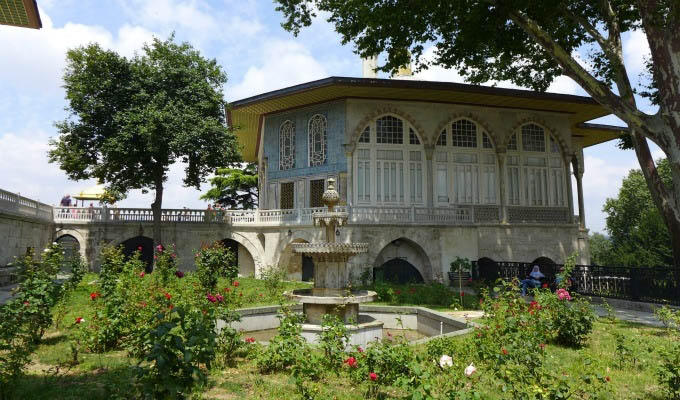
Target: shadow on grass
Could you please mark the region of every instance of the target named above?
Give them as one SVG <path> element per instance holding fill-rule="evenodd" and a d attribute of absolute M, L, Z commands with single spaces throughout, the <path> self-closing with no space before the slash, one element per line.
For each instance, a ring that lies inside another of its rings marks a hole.
<path fill-rule="evenodd" d="M 73 370 L 55 375 L 44 375 L 28 374 L 19 379 L 13 395 L 7 399 L 57 399 L 98 400 L 123 398 L 127 399 L 134 398 L 133 379 L 135 373 L 132 366 L 120 366 L 113 368 L 103 368 L 90 371 L 81 371 Z"/>
<path fill-rule="evenodd" d="M 55 335 L 51 336 L 42 338 L 39 343 L 40 345 L 49 346 L 55 345 L 68 340 L 68 336 L 62 333 Z"/>

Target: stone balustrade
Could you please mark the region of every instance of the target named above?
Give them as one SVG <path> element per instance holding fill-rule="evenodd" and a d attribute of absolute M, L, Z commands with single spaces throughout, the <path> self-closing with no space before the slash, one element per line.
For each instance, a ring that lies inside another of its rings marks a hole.
<path fill-rule="evenodd" d="M 489 223 L 496 224 L 501 222 L 501 210 L 499 206 L 469 206 L 445 207 L 443 208 L 409 207 L 376 207 L 360 206 L 354 207 L 338 206 L 335 211 L 348 213 L 350 223 L 355 224 L 410 224 L 433 225 L 464 225 Z M 314 225 L 314 215 L 326 211 L 325 207 L 312 208 L 261 210 L 208 210 L 186 209 L 162 209 L 161 221 L 175 223 L 224 223 L 234 226 L 261 226 Z M 53 216 L 55 222 L 63 224 L 76 224 L 86 222 L 126 223 L 154 222 L 152 210 L 142 208 L 54 207 Z M 552 209 L 523 207 L 511 211 L 510 223 L 570 223 L 567 209 Z"/>
<path fill-rule="evenodd" d="M 52 221 L 52 215 L 53 211 L 51 206 L 16 194 L 5 191 L 0 188 L 0 211 L 9 214 L 37 219 L 45 221 Z"/>

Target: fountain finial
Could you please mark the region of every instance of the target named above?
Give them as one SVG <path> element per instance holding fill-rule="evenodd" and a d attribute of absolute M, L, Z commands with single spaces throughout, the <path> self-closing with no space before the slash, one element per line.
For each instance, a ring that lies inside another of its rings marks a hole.
<path fill-rule="evenodd" d="M 332 177 L 327 180 L 328 186 L 326 190 L 322 195 L 322 199 L 324 203 L 327 207 L 329 212 L 333 212 L 335 206 L 339 201 L 339 193 L 335 189 L 334 185 L 335 181 Z"/>

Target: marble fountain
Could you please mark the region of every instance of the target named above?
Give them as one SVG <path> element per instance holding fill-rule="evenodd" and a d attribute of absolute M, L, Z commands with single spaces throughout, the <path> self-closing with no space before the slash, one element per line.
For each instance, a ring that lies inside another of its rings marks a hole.
<path fill-rule="evenodd" d="M 317 343 L 324 314 L 334 314 L 344 322 L 350 333 L 348 344 L 366 346 L 369 342 L 382 339 L 385 332 L 398 335 L 401 331 L 411 342 L 423 342 L 440 335 L 457 335 L 466 333 L 471 329 L 467 321 L 422 307 L 400 307 L 366 304 L 360 305 L 377 300 L 377 294 L 372 291 L 351 289 L 348 261 L 354 256 L 368 251 L 369 243 L 337 243 L 336 238 L 336 228 L 347 225 L 348 213 L 334 210 L 340 196 L 334 187 L 335 180 L 328 179 L 328 189 L 321 195 L 328 211 L 313 215 L 315 225 L 325 229 L 325 242 L 293 244 L 293 251 L 310 257 L 314 260 L 314 287 L 307 289 L 301 289 L 285 292 L 285 296 L 299 303 L 290 307 L 294 312 L 302 312 L 305 316 L 305 322 L 302 326 L 302 336 L 311 343 Z M 279 323 L 278 314 L 281 306 L 265 306 L 237 310 L 241 316 L 241 320 L 231 324 L 234 328 L 243 332 L 244 336 L 254 337 L 258 342 L 265 343 L 276 334 Z"/>
<path fill-rule="evenodd" d="M 383 323 L 368 315 L 360 314 L 358 304 L 377 300 L 377 295 L 374 291 L 351 290 L 348 261 L 351 257 L 368 251 L 368 243 L 336 243 L 336 229 L 347 224 L 348 213 L 335 211 L 335 206 L 339 200 L 339 195 L 334 186 L 334 178 L 328 180 L 328 189 L 322 194 L 322 199 L 327 208 L 326 212 L 314 214 L 314 225 L 325 228 L 325 242 L 315 243 L 293 243 L 293 252 L 312 257 L 314 264 L 314 287 L 309 289 L 299 289 L 284 293 L 287 297 L 302 304 L 302 310 L 306 318 L 306 323 L 302 325 L 302 334 L 309 342 L 316 342 L 316 338 L 321 329 L 321 323 L 325 314 L 337 315 L 346 325 L 350 333 L 350 344 L 364 345 L 369 341 L 382 338 Z"/>

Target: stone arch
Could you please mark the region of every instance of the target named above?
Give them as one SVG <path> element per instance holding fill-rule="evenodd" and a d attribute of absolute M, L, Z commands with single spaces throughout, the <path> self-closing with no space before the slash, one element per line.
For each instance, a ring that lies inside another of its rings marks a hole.
<path fill-rule="evenodd" d="M 145 271 L 150 273 L 153 269 L 153 262 L 154 252 L 153 239 L 141 235 L 130 237 L 119 244 L 123 246 L 123 254 L 128 257 L 132 256 L 136 251 L 140 251 L 141 247 L 141 256 L 140 258 L 146 265 Z"/>
<path fill-rule="evenodd" d="M 485 132 L 492 142 L 494 149 L 497 149 L 500 141 L 496 133 L 490 127 L 484 120 L 475 114 L 470 112 L 465 113 L 456 113 L 449 115 L 447 119 L 442 120 L 432 135 L 431 143 L 435 144 L 441 132 L 454 122 L 461 119 L 467 119 L 482 127 Z"/>
<path fill-rule="evenodd" d="M 373 260 L 373 268 L 379 268 L 390 260 L 400 258 L 404 259 L 417 270 L 424 281 L 430 281 L 434 279 L 434 272 L 428 254 L 421 245 L 412 239 L 401 236 L 389 239 L 385 238 L 376 243 L 370 248 L 377 249 L 377 253 L 369 253 Z"/>
<path fill-rule="evenodd" d="M 252 258 L 253 269 L 254 267 L 253 273 L 256 277 L 260 273 L 262 266 L 262 258 L 265 251 L 259 246 L 244 235 L 236 232 L 226 232 L 220 241 L 228 240 L 232 240 L 236 242 L 245 248 L 249 253 Z"/>
<path fill-rule="evenodd" d="M 91 264 L 91 260 L 89 260 L 87 256 L 88 250 L 86 241 L 79 231 L 72 229 L 65 229 L 63 228 L 56 231 L 54 235 L 56 243 L 61 237 L 66 236 L 70 236 L 74 238 L 78 242 L 79 252 L 80 257 L 89 265 Z"/>
<path fill-rule="evenodd" d="M 352 154 L 356 149 L 359 138 L 366 126 L 374 120 L 385 115 L 392 115 L 408 122 L 413 128 L 421 141 L 422 145 L 426 147 L 430 145 L 431 140 L 425 136 L 425 131 L 420 124 L 416 123 L 414 118 L 410 115 L 395 107 L 385 107 L 381 108 L 378 108 L 364 117 L 356 126 L 351 135 L 349 141 L 349 147 Z"/>
<path fill-rule="evenodd" d="M 507 148 L 507 145 L 513 134 L 517 134 L 522 126 L 526 124 L 532 123 L 537 125 L 544 129 L 552 137 L 558 142 L 562 156 L 566 160 L 570 160 L 573 153 L 571 146 L 567 144 L 563 137 L 552 127 L 543 120 L 536 117 L 529 117 L 521 120 L 511 128 L 511 129 L 504 139 L 502 145 L 503 148 Z"/>
<path fill-rule="evenodd" d="M 544 256 L 542 256 L 537 258 L 530 264 L 538 264 L 539 266 L 550 265 L 554 265 L 556 264 L 551 258 Z"/>
<path fill-rule="evenodd" d="M 253 256 L 247 248 L 237 241 L 230 238 L 219 241 L 233 253 L 238 267 L 238 276 L 255 276 L 255 265 Z"/>
<path fill-rule="evenodd" d="M 72 235 L 68 234 L 64 234 L 55 239 L 55 242 L 61 246 L 64 256 L 64 261 L 62 266 L 62 270 L 68 271 L 72 261 L 77 258 L 81 258 L 80 253 L 80 244 L 77 238 Z"/>
<path fill-rule="evenodd" d="M 303 238 L 296 238 L 287 243 L 287 244 L 279 254 L 278 266 L 285 270 L 289 280 L 295 280 L 299 281 L 304 280 L 309 280 L 313 279 L 313 261 L 308 257 L 298 253 L 294 253 L 292 246 L 295 243 L 311 243 Z"/>

